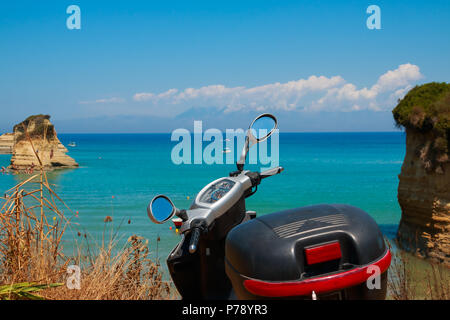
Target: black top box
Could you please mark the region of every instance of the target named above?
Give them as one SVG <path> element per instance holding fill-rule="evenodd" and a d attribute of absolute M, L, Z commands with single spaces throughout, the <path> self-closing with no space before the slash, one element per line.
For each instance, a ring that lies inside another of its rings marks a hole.
<path fill-rule="evenodd" d="M 287 210 L 262 216 L 240 225 L 229 232 L 226 241 L 226 272 L 232 283 L 238 298 L 284 297 L 291 296 L 311 295 L 312 291 L 319 294 L 337 290 L 342 290 L 365 282 L 370 275 L 373 268 L 368 270 L 370 266 L 379 267 L 381 274 L 386 271 L 390 263 L 390 253 L 384 242 L 383 236 L 374 220 L 364 210 L 348 205 L 335 204 L 331 205 L 317 205 Z"/>

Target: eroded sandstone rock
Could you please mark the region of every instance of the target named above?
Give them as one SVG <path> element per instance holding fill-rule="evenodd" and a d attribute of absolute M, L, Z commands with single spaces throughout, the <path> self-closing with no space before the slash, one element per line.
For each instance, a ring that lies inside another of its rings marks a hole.
<path fill-rule="evenodd" d="M 420 256 L 429 258 L 436 262 L 440 262 L 450 267 L 450 162 L 442 162 L 437 170 L 429 170 L 423 158 L 424 149 L 434 138 L 432 132 L 425 133 L 416 131 L 412 129 L 407 129 L 406 148 L 406 154 L 399 177 L 398 198 L 402 211 L 402 215 L 397 237 L 402 248 L 415 253 Z"/>
<path fill-rule="evenodd" d="M 14 170 L 26 170 L 32 167 L 38 167 L 39 163 L 38 156 L 45 170 L 57 168 L 71 168 L 79 166 L 74 159 L 67 155 L 68 150 L 64 147 L 58 138 L 53 125 L 50 121 L 50 116 L 44 115 L 32 116 L 14 127 L 14 144 L 13 148 L 10 168 Z M 25 132 L 26 130 L 33 144 L 31 144 Z M 33 151 L 33 146 L 35 151 Z"/>

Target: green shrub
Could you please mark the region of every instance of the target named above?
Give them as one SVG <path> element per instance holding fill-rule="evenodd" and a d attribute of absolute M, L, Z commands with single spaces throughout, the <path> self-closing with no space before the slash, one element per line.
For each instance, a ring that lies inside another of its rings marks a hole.
<path fill-rule="evenodd" d="M 399 101 L 398 105 L 394 108 L 393 113 L 397 125 L 418 130 L 430 130 L 434 128 L 444 129 L 446 121 L 447 125 L 446 129 L 449 129 L 448 116 L 450 109 L 450 84 L 434 82 L 415 87 L 409 91 L 403 99 Z M 413 121 L 412 116 L 419 113 L 422 113 L 424 117 L 423 121 L 416 123 Z"/>
<path fill-rule="evenodd" d="M 426 159 L 436 164 L 431 167 L 436 167 L 441 161 L 448 161 L 448 157 L 450 149 L 450 84 L 444 82 L 442 83 L 433 82 L 412 88 L 392 111 L 397 126 L 406 128 L 421 132 L 431 132 L 434 139 L 432 142 L 432 147 Z"/>
<path fill-rule="evenodd" d="M 29 126 L 30 122 L 35 122 L 35 127 L 32 132 L 28 132 L 31 138 L 35 137 L 35 138 L 39 137 L 44 138 L 44 134 L 46 135 L 46 139 L 49 140 L 53 139 L 56 133 L 53 125 L 51 124 L 49 125 L 46 120 L 50 119 L 50 115 L 45 115 L 39 114 L 41 115 L 33 115 L 29 117 L 25 120 L 18 124 L 14 126 L 14 132 L 19 134 L 16 137 L 16 142 L 26 139 L 25 131 L 25 127 Z"/>

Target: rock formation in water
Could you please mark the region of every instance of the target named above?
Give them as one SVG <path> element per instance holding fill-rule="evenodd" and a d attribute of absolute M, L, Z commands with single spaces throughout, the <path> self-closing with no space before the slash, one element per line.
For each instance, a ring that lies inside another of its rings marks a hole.
<path fill-rule="evenodd" d="M 399 244 L 402 248 L 412 252 L 419 256 L 450 266 L 450 164 L 449 160 L 450 140 L 450 84 L 442 83 L 429 83 L 412 89 L 399 103 L 393 111 L 394 117 L 398 125 L 405 127 L 406 131 L 406 154 L 399 177 L 398 200 L 402 211 L 402 215 L 397 236 Z"/>
<path fill-rule="evenodd" d="M 14 141 L 14 134 L 12 133 L 6 133 L 0 136 L 0 154 L 11 154 L 13 149 Z"/>
<path fill-rule="evenodd" d="M 57 168 L 71 168 L 79 166 L 74 159 L 67 155 L 68 150 L 64 147 L 58 138 L 54 127 L 50 120 L 50 116 L 46 115 L 37 115 L 29 117 L 24 121 L 14 126 L 14 144 L 13 148 L 10 168 L 13 170 L 26 170 L 30 168 L 39 168 L 39 161 L 35 153 L 36 152 L 45 170 Z M 32 145 L 29 139 L 31 139 Z"/>

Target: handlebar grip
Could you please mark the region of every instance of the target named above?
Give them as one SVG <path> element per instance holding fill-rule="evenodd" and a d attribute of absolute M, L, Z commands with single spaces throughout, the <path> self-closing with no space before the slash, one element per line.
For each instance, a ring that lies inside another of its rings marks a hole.
<path fill-rule="evenodd" d="M 191 236 L 189 248 L 189 252 L 192 254 L 196 252 L 199 239 L 200 235 L 200 228 L 196 227 L 192 230 Z"/>
<path fill-rule="evenodd" d="M 283 167 L 279 166 L 274 168 L 273 168 L 260 173 L 260 175 L 261 179 L 281 173 L 284 169 Z"/>

